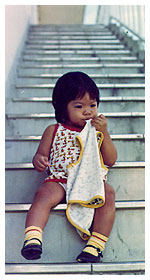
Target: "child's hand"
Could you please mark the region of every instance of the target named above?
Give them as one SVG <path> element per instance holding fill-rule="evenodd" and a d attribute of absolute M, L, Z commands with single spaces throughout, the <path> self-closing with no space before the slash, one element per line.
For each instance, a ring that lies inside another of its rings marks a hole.
<path fill-rule="evenodd" d="M 103 132 L 105 134 L 106 131 L 107 133 L 107 121 L 106 117 L 102 114 L 101 114 L 95 118 L 91 120 L 91 124 L 95 127 L 97 131 Z"/>
<path fill-rule="evenodd" d="M 38 153 L 34 156 L 33 160 L 33 164 L 36 169 L 41 172 L 45 170 L 47 166 L 48 167 L 49 165 L 48 158 L 47 156 L 43 156 L 43 155 Z"/>
<path fill-rule="evenodd" d="M 96 129 L 97 130 L 103 133 L 104 137 L 101 147 L 101 153 L 105 164 L 109 166 L 113 166 L 115 162 L 117 159 L 117 151 L 115 146 L 111 139 L 111 138 L 107 129 L 107 120 L 105 116 L 101 114 L 102 115 L 95 117 L 97 118 L 92 119 L 91 123 Z"/>

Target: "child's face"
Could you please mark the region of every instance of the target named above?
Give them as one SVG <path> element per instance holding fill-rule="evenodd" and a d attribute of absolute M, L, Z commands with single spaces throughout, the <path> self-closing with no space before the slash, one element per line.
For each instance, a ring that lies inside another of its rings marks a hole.
<path fill-rule="evenodd" d="M 97 108 L 97 101 L 95 100 L 91 100 L 89 95 L 87 92 L 82 99 L 78 98 L 69 102 L 67 106 L 67 109 L 69 121 L 68 124 L 69 124 L 75 127 L 82 128 L 85 126 L 86 122 L 86 120 L 92 119 L 98 115 Z"/>

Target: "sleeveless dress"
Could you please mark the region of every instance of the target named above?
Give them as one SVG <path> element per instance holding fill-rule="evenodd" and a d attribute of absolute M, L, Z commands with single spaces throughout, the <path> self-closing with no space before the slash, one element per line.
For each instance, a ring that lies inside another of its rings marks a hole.
<path fill-rule="evenodd" d="M 100 132 L 96 132 L 95 128 L 91 126 L 90 122 L 88 121 L 85 127 L 81 130 L 72 128 L 63 124 L 56 124 L 55 127 L 50 152 L 50 160 L 49 175 L 45 180 L 45 182 L 57 182 L 64 187 L 66 194 L 66 199 L 67 205 L 66 214 L 69 221 L 76 229 L 81 238 L 85 240 L 89 238 L 91 234 L 90 231 L 94 215 L 94 209 L 103 206 L 105 202 L 105 198 L 104 183 L 108 170 L 104 165 L 100 149 L 103 139 L 103 134 Z"/>
<path fill-rule="evenodd" d="M 80 148 L 79 144 L 76 140 L 77 135 L 81 132 L 81 129 L 76 128 L 76 129 L 70 127 L 64 124 L 57 123 L 55 126 L 50 152 L 50 166 L 47 170 L 48 177 L 45 180 L 45 182 L 54 182 L 67 183 L 68 173 L 68 169 L 67 167 L 71 164 L 77 161 L 80 155 Z M 103 180 L 107 179 L 106 175 L 106 171 L 104 169 L 104 176 Z M 100 141 L 100 139 L 99 134 L 97 137 L 98 145 Z"/>

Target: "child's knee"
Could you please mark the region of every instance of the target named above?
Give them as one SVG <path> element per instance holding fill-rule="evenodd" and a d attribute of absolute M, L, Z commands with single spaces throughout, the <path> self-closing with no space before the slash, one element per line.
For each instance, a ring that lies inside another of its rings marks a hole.
<path fill-rule="evenodd" d="M 34 202 L 45 203 L 45 207 L 46 205 L 47 204 L 53 204 L 52 199 L 53 201 L 53 197 L 51 191 L 47 188 L 45 188 L 47 187 L 43 185 L 36 191 L 34 199 Z"/>
<path fill-rule="evenodd" d="M 65 192 L 63 188 L 58 184 L 57 183 L 53 183 L 47 182 L 48 183 L 44 183 L 37 191 L 35 195 L 34 202 L 44 203 L 44 207 L 47 207 L 52 208 L 56 206 L 63 198 L 65 194 Z"/>
<path fill-rule="evenodd" d="M 40 188 L 38 188 L 35 194 L 35 197 L 40 197 L 44 196 L 46 192 L 47 192 L 45 188 L 44 189 L 42 185 Z"/>

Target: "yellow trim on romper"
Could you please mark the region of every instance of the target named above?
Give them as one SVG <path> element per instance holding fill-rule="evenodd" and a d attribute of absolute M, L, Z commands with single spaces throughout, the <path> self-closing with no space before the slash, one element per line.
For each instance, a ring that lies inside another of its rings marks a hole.
<path fill-rule="evenodd" d="M 99 134 L 101 137 L 98 147 L 99 149 L 100 159 L 102 168 L 104 168 L 107 172 L 108 170 L 108 169 L 104 164 L 102 155 L 100 149 L 102 143 L 104 138 L 104 136 L 102 132 L 97 131 L 96 133 L 97 137 Z"/>
<path fill-rule="evenodd" d="M 68 169 L 73 166 L 77 165 L 80 161 L 82 157 L 83 153 L 83 142 L 81 138 L 79 137 L 81 136 L 76 136 L 76 140 L 78 143 L 80 147 L 80 153 L 79 157 L 77 161 L 73 163 L 71 163 L 67 166 L 67 170 Z"/>
<path fill-rule="evenodd" d="M 70 219 L 69 210 L 69 206 L 70 208 L 71 204 L 76 203 L 82 205 L 83 207 L 92 208 L 98 208 L 103 206 L 105 202 L 104 198 L 101 196 L 96 196 L 91 199 L 87 201 L 77 200 L 70 200 L 68 201 L 68 205 L 66 210 L 66 214 L 69 221 L 74 227 L 81 231 L 81 237 L 83 240 L 87 240 L 92 235 L 87 231 L 85 230 L 73 222 L 71 218 Z M 77 161 L 68 165 L 67 168 L 68 169 L 73 166 L 77 165 L 80 161 L 82 157 L 83 153 L 83 142 L 80 136 L 77 136 L 76 139 L 80 146 L 80 153 L 79 157 Z M 102 168 L 103 168 L 107 171 L 108 169 L 104 164 L 100 149 L 101 145 L 103 141 L 104 137 L 102 132 L 96 132 L 96 136 L 100 135 L 101 137 L 99 145 L 98 144 L 100 159 Z M 101 204 L 97 205 L 91 205 L 87 204 L 89 203 L 96 198 L 99 198 L 103 200 L 103 202 Z M 84 237 L 84 235 L 85 234 L 88 236 Z"/>

